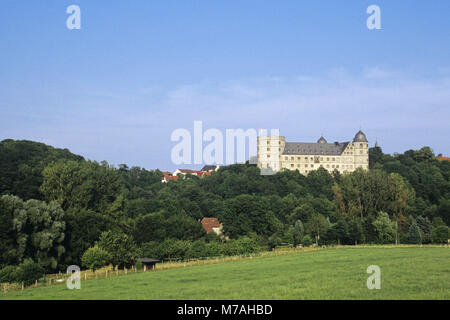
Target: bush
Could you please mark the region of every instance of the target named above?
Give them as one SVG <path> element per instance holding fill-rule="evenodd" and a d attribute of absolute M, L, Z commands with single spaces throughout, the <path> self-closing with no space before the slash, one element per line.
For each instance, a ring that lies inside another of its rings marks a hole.
<path fill-rule="evenodd" d="M 194 241 L 189 249 L 186 253 L 186 258 L 193 259 L 206 257 L 208 255 L 206 243 L 202 240 L 196 240 L 198 241 Z"/>
<path fill-rule="evenodd" d="M 448 243 L 448 241 L 450 234 L 449 229 L 448 227 L 444 225 L 440 225 L 440 226 L 433 228 L 431 237 L 434 244 L 435 243 L 439 243 L 444 244 Z"/>
<path fill-rule="evenodd" d="M 0 270 L 0 283 L 11 283 L 15 282 L 15 276 L 16 268 L 18 267 L 12 266 L 7 266 Z"/>
<path fill-rule="evenodd" d="M 37 280 L 38 280 L 43 276 L 44 272 L 43 268 L 37 263 L 30 259 L 26 259 L 25 261 L 16 268 L 14 275 L 14 281 L 17 283 L 24 283 L 24 285 L 29 285 L 33 284 Z"/>
<path fill-rule="evenodd" d="M 305 246 L 311 246 L 313 242 L 313 241 L 309 235 L 307 235 L 303 237 L 302 241 L 302 245 Z"/>
<path fill-rule="evenodd" d="M 95 246 L 86 250 L 81 259 L 82 263 L 83 266 L 94 271 L 99 269 L 109 264 L 111 259 L 109 253 L 102 249 L 97 246 Z"/>
<path fill-rule="evenodd" d="M 210 257 L 217 257 L 222 255 L 222 247 L 220 243 L 216 242 L 210 242 L 206 244 L 206 248 L 207 256 Z"/>

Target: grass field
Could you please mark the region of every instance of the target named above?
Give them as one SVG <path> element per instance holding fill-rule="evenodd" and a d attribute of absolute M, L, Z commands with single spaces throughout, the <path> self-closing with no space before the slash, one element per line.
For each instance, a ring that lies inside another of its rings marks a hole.
<path fill-rule="evenodd" d="M 217 300 L 236 299 L 450 299 L 450 248 L 378 248 L 373 248 L 353 248 L 325 249 L 314 251 L 233 261 L 133 274 L 105 279 L 82 281 L 81 290 L 68 290 L 64 284 L 45 287 L 31 288 L 20 291 L 12 291 L 7 294 L 0 293 L 0 299 L 175 299 L 194 300 L 213 299 Z M 381 269 L 381 290 L 367 290 L 366 282 L 369 275 L 365 271 L 369 265 L 378 265 Z"/>

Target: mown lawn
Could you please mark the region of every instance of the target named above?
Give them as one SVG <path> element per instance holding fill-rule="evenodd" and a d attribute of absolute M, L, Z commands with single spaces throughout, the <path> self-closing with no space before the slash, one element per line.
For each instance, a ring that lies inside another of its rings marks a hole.
<path fill-rule="evenodd" d="M 81 290 L 68 290 L 64 284 L 47 287 L 30 288 L 23 291 L 12 291 L 5 295 L 0 292 L 0 299 L 183 299 L 190 300 L 213 299 L 217 300 L 230 299 L 450 299 L 450 248 L 373 248 L 349 248 L 327 249 L 312 252 L 303 252 L 280 256 L 273 256 L 172 269 L 94 280 L 82 281 Z M 381 290 L 367 290 L 366 282 L 369 275 L 365 271 L 369 265 L 378 265 L 381 269 Z"/>

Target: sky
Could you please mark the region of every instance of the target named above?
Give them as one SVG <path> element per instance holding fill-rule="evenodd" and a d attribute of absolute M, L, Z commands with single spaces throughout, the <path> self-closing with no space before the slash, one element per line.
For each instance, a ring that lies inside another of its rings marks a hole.
<path fill-rule="evenodd" d="M 193 133 L 194 120 L 203 121 L 203 129 L 278 129 L 287 141 L 315 142 L 322 134 L 329 141 L 351 141 L 360 128 L 366 133 L 371 147 L 377 140 L 386 154 L 429 146 L 438 154 L 450 155 L 450 0 L 421 1 L 401 0 L 392 1 L 370 0 L 261 1 L 207 0 L 174 1 L 138 0 L 48 0 L 44 1 L 2 0 L 0 4 L 0 139 L 23 139 L 43 142 L 59 148 L 65 148 L 88 159 L 151 169 L 172 170 L 180 166 L 171 161 L 171 150 L 177 144 L 170 139 L 173 130 L 184 128 Z M 70 30 L 66 27 L 67 7 L 75 4 L 81 8 L 81 30 Z M 381 12 L 381 30 L 369 30 L 366 25 L 368 5 L 379 5 Z M 189 168 L 198 168 L 202 165 L 180 165 Z"/>

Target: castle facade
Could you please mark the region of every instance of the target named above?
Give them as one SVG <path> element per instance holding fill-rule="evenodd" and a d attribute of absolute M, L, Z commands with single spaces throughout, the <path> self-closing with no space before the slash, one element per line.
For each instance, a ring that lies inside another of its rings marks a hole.
<path fill-rule="evenodd" d="M 271 169 L 274 173 L 284 169 L 291 170 L 296 170 L 305 175 L 312 171 L 323 167 L 331 173 L 335 170 L 341 173 L 354 171 L 358 168 L 369 169 L 368 141 L 365 134 L 360 130 L 351 142 L 340 142 L 328 143 L 323 136 L 316 143 L 300 142 L 286 142 L 285 137 L 281 136 L 259 136 L 257 140 L 257 166 L 262 169 Z"/>

